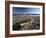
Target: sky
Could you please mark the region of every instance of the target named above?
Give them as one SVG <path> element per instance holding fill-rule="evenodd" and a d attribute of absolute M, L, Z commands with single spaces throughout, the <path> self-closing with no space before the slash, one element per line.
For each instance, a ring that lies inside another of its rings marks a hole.
<path fill-rule="evenodd" d="M 13 14 L 40 14 L 40 8 L 30 8 L 18 7 L 13 7 Z"/>

